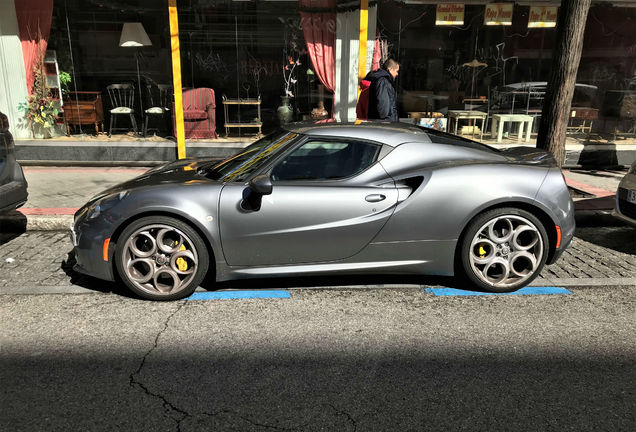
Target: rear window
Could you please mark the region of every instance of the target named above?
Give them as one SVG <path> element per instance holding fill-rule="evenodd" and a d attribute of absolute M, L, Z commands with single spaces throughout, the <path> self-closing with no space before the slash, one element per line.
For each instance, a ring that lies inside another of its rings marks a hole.
<path fill-rule="evenodd" d="M 472 149 L 494 153 L 500 153 L 500 150 L 478 142 L 454 135 L 428 128 L 419 127 L 427 133 L 431 141 L 431 142 L 439 144 L 446 144 L 464 147 Z"/>

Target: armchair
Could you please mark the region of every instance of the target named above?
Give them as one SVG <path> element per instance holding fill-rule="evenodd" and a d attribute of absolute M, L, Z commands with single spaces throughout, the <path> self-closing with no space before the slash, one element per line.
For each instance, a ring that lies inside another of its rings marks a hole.
<path fill-rule="evenodd" d="M 197 88 L 195 89 L 188 89 L 183 91 L 183 100 L 184 120 L 185 136 L 187 139 L 198 138 L 217 138 L 215 115 L 215 94 L 213 89 L 209 88 Z M 173 122 L 174 136 L 176 136 L 176 122 L 173 114 Z"/>

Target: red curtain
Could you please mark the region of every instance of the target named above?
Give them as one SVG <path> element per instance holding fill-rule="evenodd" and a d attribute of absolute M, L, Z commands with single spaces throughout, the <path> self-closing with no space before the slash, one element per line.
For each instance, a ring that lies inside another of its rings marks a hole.
<path fill-rule="evenodd" d="M 335 92 L 335 52 L 336 30 L 336 0 L 300 0 L 301 18 L 301 24 L 309 55 L 316 74 L 325 88 L 331 92 Z M 311 11 L 313 8 L 316 12 Z"/>
<path fill-rule="evenodd" d="M 374 47 L 372 62 L 372 71 L 376 71 L 380 68 L 381 54 L 379 36 L 376 36 Z"/>
<path fill-rule="evenodd" d="M 20 0 L 15 2 L 15 6 L 19 29 L 19 34 L 22 46 L 24 64 L 25 68 L 28 94 L 31 94 L 34 81 L 34 67 L 38 58 L 43 57 L 46 51 L 48 37 L 50 33 L 53 7 L 53 0 Z"/>

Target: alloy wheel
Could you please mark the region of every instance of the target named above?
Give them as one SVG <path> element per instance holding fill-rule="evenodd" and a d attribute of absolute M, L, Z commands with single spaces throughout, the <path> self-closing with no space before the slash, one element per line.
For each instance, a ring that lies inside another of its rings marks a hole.
<path fill-rule="evenodd" d="M 532 277 L 541 266 L 545 248 L 542 236 L 535 224 L 522 216 L 514 215 L 500 215 L 489 220 L 478 229 L 470 244 L 469 257 L 470 265 L 476 277 L 489 286 L 500 289 L 504 289 L 519 286 Z"/>
<path fill-rule="evenodd" d="M 121 263 L 127 279 L 137 288 L 149 294 L 163 296 L 173 295 L 189 287 L 190 283 L 197 273 L 199 265 L 199 256 L 192 240 L 182 231 L 169 225 L 161 224 L 152 224 L 137 229 L 126 239 L 121 256 Z"/>

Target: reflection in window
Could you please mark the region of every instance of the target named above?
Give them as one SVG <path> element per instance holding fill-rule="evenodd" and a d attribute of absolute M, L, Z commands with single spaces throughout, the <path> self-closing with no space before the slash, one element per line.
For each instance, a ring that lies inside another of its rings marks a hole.
<path fill-rule="evenodd" d="M 281 161 L 272 171 L 272 180 L 276 181 L 293 180 L 332 180 L 350 177 L 361 172 L 370 166 L 376 159 L 381 146 L 376 144 L 361 142 L 338 142 L 312 141 L 304 144 L 295 150 Z"/>

